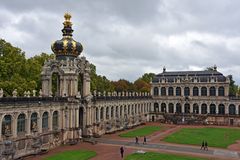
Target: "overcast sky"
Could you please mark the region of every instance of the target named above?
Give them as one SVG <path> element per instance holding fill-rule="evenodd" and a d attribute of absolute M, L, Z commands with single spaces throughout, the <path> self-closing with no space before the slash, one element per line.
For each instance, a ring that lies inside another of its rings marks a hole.
<path fill-rule="evenodd" d="M 29 57 L 42 53 L 40 52 L 52 53 L 50 46 L 52 42 L 62 38 L 61 32 L 64 12 L 68 12 L 72 14 L 73 29 L 74 29 L 73 38 L 83 44 L 84 48 L 82 55 L 86 56 L 89 61 L 96 65 L 98 74 L 104 75 L 111 80 L 115 80 L 122 78 L 132 81 L 146 72 L 160 73 L 165 65 L 168 71 L 191 70 L 202 70 L 210 66 L 217 65 L 219 71 L 226 75 L 232 74 L 234 79 L 240 84 L 240 0 L 128 0 L 64 0 L 43 0 L 39 1 L 29 0 L 1 0 L 0 5 L 0 37 L 25 51 L 27 57 Z"/>

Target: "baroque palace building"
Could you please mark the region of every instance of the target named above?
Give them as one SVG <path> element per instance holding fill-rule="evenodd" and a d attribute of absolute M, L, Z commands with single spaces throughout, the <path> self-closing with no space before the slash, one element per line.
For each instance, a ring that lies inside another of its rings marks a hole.
<path fill-rule="evenodd" d="M 70 14 L 66 13 L 62 31 L 63 38 L 54 42 L 51 47 L 54 53 L 56 58 L 45 62 L 41 72 L 42 88 L 37 95 L 35 90 L 31 94 L 29 91 L 25 92 L 24 97 L 19 97 L 16 90 L 13 91 L 12 97 L 3 97 L 4 91 L 0 89 L 0 149 L 1 155 L 0 159 L 7 159 L 16 158 L 32 154 L 37 154 L 46 149 L 53 148 L 61 144 L 72 144 L 76 143 L 76 139 L 83 137 L 98 137 L 104 134 L 130 128 L 144 123 L 148 121 L 162 121 L 172 123 L 198 123 L 228 125 L 240 125 L 239 112 L 240 100 L 235 97 L 229 97 L 229 78 L 218 72 L 216 67 L 211 71 L 166 72 L 165 67 L 162 73 L 157 75 L 152 79 L 151 86 L 151 93 L 123 92 L 90 92 L 90 63 L 84 56 L 80 56 L 83 49 L 81 44 L 73 39 L 73 32 Z"/>
<path fill-rule="evenodd" d="M 193 71 L 171 72 L 167 72 L 165 67 L 163 68 L 163 72 L 159 74 L 154 77 L 151 84 L 152 88 L 151 90 L 152 94 L 153 102 L 153 111 L 151 115 L 152 120 L 158 119 L 162 119 L 175 123 L 195 123 L 206 124 L 229 125 L 240 125 L 240 121 L 239 117 L 240 113 L 240 98 L 236 97 L 229 97 L 229 91 L 230 79 L 221 73 L 217 71 L 217 67 L 214 66 L 213 70 L 201 71 Z"/>

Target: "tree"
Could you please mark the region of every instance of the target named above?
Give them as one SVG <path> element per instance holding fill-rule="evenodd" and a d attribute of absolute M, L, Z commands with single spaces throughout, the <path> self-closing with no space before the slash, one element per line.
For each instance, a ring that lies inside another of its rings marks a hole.
<path fill-rule="evenodd" d="M 235 80 L 234 82 L 233 77 L 234 76 L 230 75 L 228 76 L 230 80 L 229 89 L 229 96 L 236 96 L 236 95 L 238 91 L 238 87 L 239 86 L 235 85 Z"/>

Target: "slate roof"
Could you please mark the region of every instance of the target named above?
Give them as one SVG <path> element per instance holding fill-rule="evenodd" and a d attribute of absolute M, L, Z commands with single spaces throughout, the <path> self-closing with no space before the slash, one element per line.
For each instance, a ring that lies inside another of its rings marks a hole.
<path fill-rule="evenodd" d="M 195 77 L 199 78 L 201 82 L 207 82 L 207 79 L 213 76 L 214 77 L 216 77 L 218 82 L 224 82 L 226 81 L 226 77 L 221 73 L 215 70 L 208 70 L 206 71 L 180 71 L 170 72 L 166 72 L 166 71 L 156 75 L 153 79 L 153 82 L 157 82 L 162 78 L 167 78 L 168 80 L 168 82 L 174 82 L 174 79 L 178 77 L 187 77 L 185 76 L 191 77 Z"/>

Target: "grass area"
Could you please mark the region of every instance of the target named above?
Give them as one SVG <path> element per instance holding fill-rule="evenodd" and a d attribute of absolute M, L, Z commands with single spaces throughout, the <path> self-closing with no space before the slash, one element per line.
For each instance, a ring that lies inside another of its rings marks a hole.
<path fill-rule="evenodd" d="M 92 151 L 82 150 L 73 150 L 71 151 L 66 151 L 59 153 L 56 154 L 48 157 L 43 160 L 87 160 L 91 158 L 96 156 L 96 152 Z"/>
<path fill-rule="evenodd" d="M 203 140 L 207 141 L 208 142 L 208 146 L 213 147 L 227 148 L 227 146 L 228 146 L 235 143 L 236 141 L 240 139 L 240 129 L 224 128 L 182 128 L 182 129 L 168 136 L 164 139 L 164 141 L 173 143 L 186 144 L 198 145 L 200 146 Z"/>
<path fill-rule="evenodd" d="M 143 154 L 137 153 L 136 153 L 129 155 L 124 159 L 127 160 L 206 160 L 208 159 L 200 158 L 190 157 L 186 156 L 176 155 L 161 153 L 151 152 L 147 152 Z"/>
<path fill-rule="evenodd" d="M 125 137 L 130 138 L 138 136 L 140 137 L 145 136 L 152 134 L 152 133 L 160 130 L 164 128 L 160 126 L 146 126 L 141 128 L 140 128 L 130 131 L 126 133 L 121 134 L 118 136 L 123 137 Z"/>

